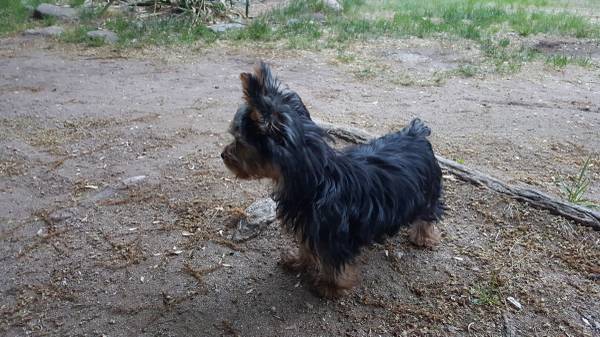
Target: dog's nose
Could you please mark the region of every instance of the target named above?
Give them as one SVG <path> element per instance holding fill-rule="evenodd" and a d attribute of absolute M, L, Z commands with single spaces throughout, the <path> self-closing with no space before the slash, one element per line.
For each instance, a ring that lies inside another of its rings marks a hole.
<path fill-rule="evenodd" d="M 222 152 L 221 154 L 221 158 L 224 159 L 225 159 L 225 152 Z"/>

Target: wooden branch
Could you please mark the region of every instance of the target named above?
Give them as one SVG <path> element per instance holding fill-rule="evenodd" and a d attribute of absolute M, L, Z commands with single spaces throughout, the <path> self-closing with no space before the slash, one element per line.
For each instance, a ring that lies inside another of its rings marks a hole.
<path fill-rule="evenodd" d="M 563 201 L 547 194 L 528 187 L 524 187 L 514 186 L 476 170 L 467 167 L 449 159 L 436 155 L 436 157 L 441 167 L 462 180 L 472 183 L 479 186 L 484 186 L 492 190 L 509 196 L 517 200 L 528 203 L 537 208 L 547 210 L 554 214 L 560 215 L 583 225 L 589 226 L 596 230 L 600 230 L 600 212 L 578 205 Z M 336 138 L 355 144 L 363 144 L 376 137 L 376 136 L 362 130 L 340 126 L 323 122 L 316 123 L 328 132 L 327 133 Z"/>

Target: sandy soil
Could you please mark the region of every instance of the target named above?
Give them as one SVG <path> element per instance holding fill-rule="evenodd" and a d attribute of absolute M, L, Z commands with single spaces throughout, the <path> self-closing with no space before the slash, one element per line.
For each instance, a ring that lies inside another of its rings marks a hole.
<path fill-rule="evenodd" d="M 339 301 L 317 299 L 298 275 L 285 274 L 276 263 L 281 252 L 294 243 L 274 224 L 256 238 L 237 245 L 229 240 L 242 208 L 269 193 L 269 182 L 235 181 L 220 162 L 219 152 L 229 138 L 225 131 L 241 97 L 238 75 L 260 58 L 270 61 L 281 79 L 301 95 L 316 118 L 380 133 L 397 130 L 414 116 L 424 118 L 432 128 L 436 152 L 516 184 L 526 183 L 557 195 L 556 183 L 575 173 L 587 155 L 596 154 L 588 197 L 599 201 L 600 79 L 598 70 L 570 66 L 564 71 L 549 70 L 540 64 L 532 64 L 516 75 L 466 79 L 451 78 L 437 86 L 402 86 L 386 80 L 399 67 L 416 77 L 423 72 L 428 58 L 441 67 L 463 60 L 464 52 L 449 55 L 443 46 L 431 47 L 431 41 L 412 41 L 375 55 L 393 71 L 373 78 L 357 78 L 348 66 L 323 53 L 256 51 L 223 46 L 208 50 L 156 50 L 130 55 L 104 49 L 89 50 L 18 37 L 0 40 L 0 334 L 7 336 L 417 336 L 600 336 L 600 233 L 446 176 L 446 196 L 449 212 L 440 226 L 444 234 L 442 245 L 433 250 L 418 250 L 408 243 L 405 233 L 366 250 L 361 257 L 362 284 Z M 122 180 L 142 175 L 148 178 L 124 187 Z M 506 300 L 513 296 L 523 306 L 520 310 Z"/>

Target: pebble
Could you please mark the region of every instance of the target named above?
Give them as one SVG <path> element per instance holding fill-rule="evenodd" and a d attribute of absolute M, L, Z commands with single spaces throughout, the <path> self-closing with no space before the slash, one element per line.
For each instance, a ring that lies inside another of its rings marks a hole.
<path fill-rule="evenodd" d="M 239 23 L 221 23 L 219 24 L 212 25 L 207 27 L 216 33 L 220 33 L 225 32 L 231 30 L 240 29 L 245 27 L 243 24 Z"/>
<path fill-rule="evenodd" d="M 519 310 L 521 310 L 523 307 L 519 301 L 513 297 L 508 296 L 506 299 L 512 306 Z"/>
<path fill-rule="evenodd" d="M 91 38 L 95 38 L 102 39 L 107 43 L 113 44 L 117 42 L 118 40 L 118 35 L 115 33 L 111 31 L 105 30 L 97 30 L 93 31 L 87 32 L 87 36 Z"/>
<path fill-rule="evenodd" d="M 232 241 L 244 241 L 258 235 L 262 230 L 276 219 L 276 203 L 270 198 L 264 198 L 256 201 L 245 210 L 246 217 L 240 221 L 237 228 L 232 237 Z"/>

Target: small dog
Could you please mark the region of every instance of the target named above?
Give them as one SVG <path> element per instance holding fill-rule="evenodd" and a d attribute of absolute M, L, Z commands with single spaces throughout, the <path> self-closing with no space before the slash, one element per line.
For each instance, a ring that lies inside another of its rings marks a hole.
<path fill-rule="evenodd" d="M 225 164 L 238 178 L 247 179 L 269 178 L 274 181 L 273 199 L 277 202 L 277 214 L 284 227 L 295 235 L 300 246 L 297 252 L 285 254 L 282 259 L 283 266 L 294 271 L 307 271 L 312 277 L 316 290 L 324 297 L 337 297 L 356 283 L 354 260 L 362 247 L 373 242 L 382 242 L 386 236 L 395 235 L 401 227 L 412 225 L 409 231 L 409 239 L 418 246 L 431 247 L 439 241 L 440 235 L 433 223 L 442 218 L 443 207 L 440 199 L 442 191 L 441 171 L 427 137 L 431 131 L 422 121 L 415 119 L 401 131 L 378 138 L 367 144 L 352 147 L 339 151 L 328 145 L 329 135 L 311 120 L 309 112 L 298 95 L 280 84 L 266 64 L 262 62 L 255 67 L 253 74 L 244 72 L 240 75 L 245 103 L 237 111 L 229 129 L 235 140 L 225 148 L 221 155 Z"/>

